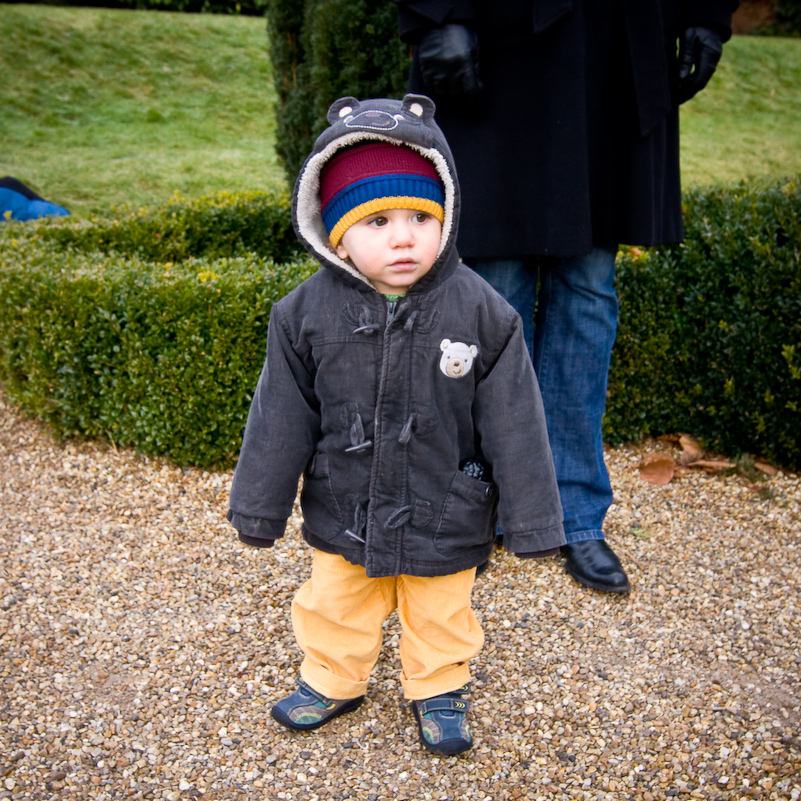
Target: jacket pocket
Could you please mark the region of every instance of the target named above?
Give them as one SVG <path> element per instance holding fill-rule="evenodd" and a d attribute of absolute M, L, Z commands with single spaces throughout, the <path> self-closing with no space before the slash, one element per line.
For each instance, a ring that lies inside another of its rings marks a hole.
<path fill-rule="evenodd" d="M 445 499 L 441 516 L 434 538 L 434 546 L 441 555 L 449 556 L 491 543 L 495 535 L 497 496 L 497 489 L 494 484 L 473 478 L 460 471 L 455 474 Z"/>
<path fill-rule="evenodd" d="M 301 506 L 305 522 L 314 533 L 326 539 L 333 538 L 335 534 L 341 530 L 344 524 L 342 512 L 332 487 L 328 454 L 321 452 L 316 452 L 304 477 L 303 487 L 301 493 Z"/>

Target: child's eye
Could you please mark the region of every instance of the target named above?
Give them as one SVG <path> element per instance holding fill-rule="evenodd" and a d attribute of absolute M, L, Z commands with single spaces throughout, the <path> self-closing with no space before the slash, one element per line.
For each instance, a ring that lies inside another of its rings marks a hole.
<path fill-rule="evenodd" d="M 419 223 L 423 223 L 430 219 L 430 214 L 423 212 L 419 212 L 415 215 L 414 220 Z"/>
<path fill-rule="evenodd" d="M 377 227 L 381 227 L 387 224 L 387 218 L 382 216 L 377 216 L 372 219 L 369 222 L 370 225 L 374 225 Z"/>

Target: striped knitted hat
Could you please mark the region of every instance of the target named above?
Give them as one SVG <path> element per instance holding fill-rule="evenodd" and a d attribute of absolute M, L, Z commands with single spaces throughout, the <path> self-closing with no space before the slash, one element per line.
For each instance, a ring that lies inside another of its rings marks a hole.
<path fill-rule="evenodd" d="M 323 166 L 320 178 L 320 193 L 322 218 L 333 247 L 338 245 L 345 231 L 352 225 L 370 214 L 394 208 L 412 209 L 431 214 L 442 223 L 444 219 L 444 191 L 436 170 L 430 161 L 411 148 L 386 142 L 372 142 L 340 151 Z"/>

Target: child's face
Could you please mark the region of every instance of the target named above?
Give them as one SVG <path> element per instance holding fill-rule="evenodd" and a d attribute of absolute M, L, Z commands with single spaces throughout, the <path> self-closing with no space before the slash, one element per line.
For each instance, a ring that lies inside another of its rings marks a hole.
<path fill-rule="evenodd" d="M 410 287 L 430 270 L 434 263 L 440 246 L 442 226 L 436 218 L 426 213 L 408 209 L 390 209 L 365 217 L 346 230 L 339 245 L 335 249 L 338 256 L 344 260 L 349 260 L 375 287 L 381 294 L 405 294 Z"/>

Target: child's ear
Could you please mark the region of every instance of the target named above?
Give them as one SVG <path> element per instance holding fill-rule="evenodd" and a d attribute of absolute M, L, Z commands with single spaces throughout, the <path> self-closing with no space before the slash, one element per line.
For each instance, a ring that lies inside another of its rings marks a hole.
<path fill-rule="evenodd" d="M 345 261 L 349 258 L 349 254 L 344 246 L 341 241 L 340 244 L 335 247 L 334 250 L 337 256 L 344 261 Z"/>

